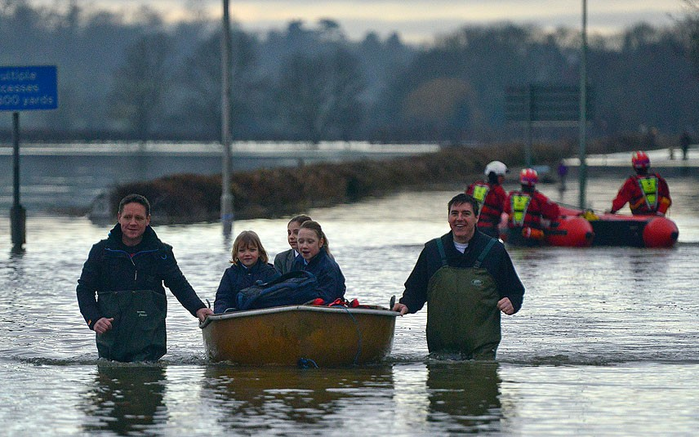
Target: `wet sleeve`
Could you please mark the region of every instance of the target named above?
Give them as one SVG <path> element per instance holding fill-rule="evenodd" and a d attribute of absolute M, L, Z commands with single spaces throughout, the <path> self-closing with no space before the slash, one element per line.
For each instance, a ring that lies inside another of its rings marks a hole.
<path fill-rule="evenodd" d="M 286 255 L 286 252 L 281 252 L 276 255 L 274 259 L 274 267 L 279 274 L 285 273 L 284 272 L 284 267 Z"/>
<path fill-rule="evenodd" d="M 500 207 L 499 211 L 500 213 L 505 212 L 505 209 L 508 202 L 507 201 L 507 194 L 502 187 L 498 186 L 499 190 L 496 191 L 497 197 L 497 203 Z"/>
<path fill-rule="evenodd" d="M 620 189 L 616 197 L 612 202 L 612 206 L 611 211 L 616 212 L 620 210 L 630 199 L 631 189 L 630 185 L 631 179 L 627 179 Z"/>
<path fill-rule="evenodd" d="M 664 178 L 658 177 L 659 183 L 659 202 L 658 211 L 664 214 L 671 205 L 672 201 L 670 195 L 668 184 Z"/>
<path fill-rule="evenodd" d="M 504 199 L 503 212 L 510 216 L 512 211 L 511 210 L 510 194 L 506 195 Z"/>
<path fill-rule="evenodd" d="M 163 265 L 163 280 L 166 287 L 168 287 L 182 305 L 194 316 L 196 316 L 196 311 L 207 306 L 203 303 L 199 298 L 194 290 L 181 271 L 176 261 L 172 249 L 166 246 L 164 258 L 160 258 Z"/>
<path fill-rule="evenodd" d="M 495 279 L 498 289 L 501 298 L 508 297 L 514 308 L 516 314 L 522 306 L 525 289 L 516 271 L 509 255 L 503 246 L 502 246 L 496 273 L 492 275 Z"/>
<path fill-rule="evenodd" d="M 317 279 L 318 281 L 318 289 L 323 300 L 327 303 L 333 302 L 335 300 L 344 296 L 346 290 L 345 279 L 338 265 L 332 262 L 330 262 L 328 266 L 322 269 Z M 329 258 L 328 261 L 332 261 Z"/>
<path fill-rule="evenodd" d="M 552 201 L 548 198 L 546 196 L 540 195 L 542 214 L 543 217 L 552 220 L 558 218 L 560 215 L 560 208 L 558 204 Z"/>
<path fill-rule="evenodd" d="M 231 282 L 228 276 L 228 270 L 226 270 L 223 275 L 219 284 L 216 294 L 214 304 L 214 312 L 217 314 L 225 312 L 226 309 L 236 307 L 235 294 L 232 288 Z"/>
<path fill-rule="evenodd" d="M 426 302 L 428 285 L 430 276 L 428 272 L 428 265 L 427 261 L 426 248 L 423 248 L 417 262 L 405 283 L 405 290 L 399 302 L 407 306 L 410 313 L 414 313 L 420 310 Z"/>
<path fill-rule="evenodd" d="M 102 315 L 97 304 L 96 298 L 96 294 L 98 287 L 100 270 L 99 257 L 102 248 L 95 244 L 91 250 L 87 260 L 84 264 L 78 283 L 76 291 L 80 311 L 89 327 L 92 329 L 96 321 L 100 319 Z"/>

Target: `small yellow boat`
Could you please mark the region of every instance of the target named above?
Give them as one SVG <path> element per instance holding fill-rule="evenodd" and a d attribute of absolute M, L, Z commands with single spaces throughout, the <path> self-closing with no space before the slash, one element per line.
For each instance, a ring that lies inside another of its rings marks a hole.
<path fill-rule="evenodd" d="M 210 316 L 200 325 L 208 358 L 213 361 L 228 361 L 236 364 L 257 366 L 262 365 L 336 367 L 378 362 L 387 357 L 391 350 L 395 331 L 395 319 L 398 313 L 382 307 L 369 307 L 351 308 L 340 306 L 333 307 L 306 305 L 296 305 L 232 312 Z"/>

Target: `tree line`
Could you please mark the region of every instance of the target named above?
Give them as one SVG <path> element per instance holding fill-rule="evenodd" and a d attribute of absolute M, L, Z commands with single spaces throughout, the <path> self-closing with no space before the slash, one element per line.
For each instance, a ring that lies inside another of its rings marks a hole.
<path fill-rule="evenodd" d="M 488 26 L 468 26 L 423 46 L 405 44 L 398 33 L 383 39 L 372 31 L 359 41 L 348 40 L 337 21 L 326 19 L 313 23 L 290 21 L 285 29 L 259 34 L 246 32 L 234 23 L 232 30 L 232 138 L 236 140 L 365 140 L 377 142 L 438 142 L 455 144 L 500 141 L 522 137 L 522 128 L 507 121 L 505 111 L 506 87 L 538 84 L 579 85 L 581 36 L 578 29 L 561 28 L 550 31 L 534 26 L 506 23 Z M 59 109 L 28 114 L 22 124 L 27 136 L 39 140 L 111 139 L 216 141 L 220 139 L 221 102 L 220 23 L 203 17 L 169 25 L 155 12 L 143 7 L 133 17 L 80 6 L 73 0 L 47 7 L 32 6 L 25 0 L 0 0 L 0 65 L 57 65 L 59 74 Z M 699 11 L 697 0 L 686 0 L 687 14 L 672 25 L 660 28 L 640 23 L 612 36 L 590 36 L 587 74 L 594 93 L 594 117 L 590 122 L 590 136 L 611 137 L 641 130 L 678 136 L 683 130 L 699 131 Z M 536 131 L 539 136 L 576 138 L 577 129 L 552 127 Z M 11 117 L 0 117 L 0 137 L 9 137 Z"/>

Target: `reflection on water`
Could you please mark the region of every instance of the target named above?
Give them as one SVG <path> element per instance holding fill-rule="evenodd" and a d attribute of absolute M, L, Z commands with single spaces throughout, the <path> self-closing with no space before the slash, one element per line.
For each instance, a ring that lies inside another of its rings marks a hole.
<path fill-rule="evenodd" d="M 500 432 L 501 428 L 500 424 L 503 417 L 503 413 L 499 398 L 501 380 L 498 374 L 499 367 L 497 362 L 466 362 L 430 361 L 427 365 L 428 372 L 427 385 L 430 409 L 429 420 L 440 423 L 440 427 L 451 433 Z"/>
<path fill-rule="evenodd" d="M 509 248 L 513 262 L 527 290 L 521 312 L 503 319 L 503 337 L 496 364 L 429 359 L 425 338 L 426 311 L 398 318 L 391 357 L 381 366 L 341 369 L 244 368 L 207 363 L 198 322 L 168 294 L 168 352 L 157 366 L 110 364 L 97 360 L 95 337 L 82 320 L 75 298 L 75 285 L 91 245 L 106 236 L 109 226 L 94 224 L 84 218 L 53 217 L 28 214 L 26 251 L 18 256 L 10 253 L 9 220 L 0 220 L 0 405 L 0 424 L 8 435 L 55 434 L 231 435 L 248 434 L 358 435 L 439 435 L 473 433 L 492 435 L 635 435 L 647 433 L 693 435 L 699 427 L 699 296 L 696 292 L 699 227 L 696 184 L 690 180 L 670 181 L 674 203 L 671 215 L 680 228 L 679 244 L 674 249 L 599 248 Z M 346 279 L 349 298 L 357 297 L 362 303 L 387 306 L 391 295 L 399 295 L 424 243 L 448 230 L 446 206 L 454 191 L 422 193 L 408 192 L 360 203 L 307 211 L 322 224 Z M 212 302 L 223 271 L 229 266 L 231 240 L 223 237 L 219 223 L 156 227 L 160 238 L 173 246 L 179 265 L 199 295 Z M 235 221 L 233 235 L 247 228 L 257 231 L 270 257 L 287 248 L 285 219 Z M 607 206 L 620 181 L 595 181 L 590 183 L 590 200 L 595 208 Z M 564 195 L 575 194 L 573 182 Z"/>
<path fill-rule="evenodd" d="M 117 363 L 105 363 L 97 365 L 97 372 L 94 383 L 85 397 L 86 401 L 83 407 L 85 414 L 85 422 L 82 429 L 86 432 L 111 431 L 120 435 L 150 433 L 168 420 L 168 412 L 163 402 L 167 382 L 164 369 L 159 366 L 128 365 Z"/>
<path fill-rule="evenodd" d="M 210 409 L 217 412 L 217 420 L 225 432 L 253 434 L 296 429 L 319 430 L 345 426 L 354 422 L 359 424 L 365 414 L 371 415 L 373 422 L 381 410 L 390 410 L 394 391 L 391 367 L 377 367 L 323 370 L 313 369 L 263 368 L 244 368 L 224 366 L 209 366 L 206 371 L 201 397 Z"/>

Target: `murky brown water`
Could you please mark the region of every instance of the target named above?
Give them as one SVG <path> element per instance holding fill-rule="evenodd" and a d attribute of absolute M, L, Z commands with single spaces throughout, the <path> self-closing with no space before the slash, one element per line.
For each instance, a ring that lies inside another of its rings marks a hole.
<path fill-rule="evenodd" d="M 509 249 L 527 291 L 522 312 L 503 319 L 504 336 L 496 364 L 428 359 L 424 335 L 425 312 L 398 318 L 392 357 L 381 365 L 347 369 L 304 369 L 244 368 L 207 363 L 197 322 L 169 295 L 168 338 L 169 352 L 158 365 L 98 363 L 93 334 L 83 325 L 75 299 L 75 284 L 90 247 L 108 230 L 87 220 L 28 215 L 26 252 L 20 256 L 10 255 L 9 223 L 5 216 L 0 222 L 0 418 L 4 435 L 67 434 L 225 435 L 260 433 L 275 435 L 437 435 L 471 433 L 498 435 L 692 435 L 699 427 L 699 297 L 695 264 L 699 254 L 698 193 L 693 179 L 669 180 L 675 204 L 670 215 L 680 228 L 679 244 L 673 249 L 596 248 L 580 249 L 559 248 Z M 324 226 L 334 254 L 347 278 L 348 295 L 366 303 L 387 305 L 391 295 L 398 296 L 424 242 L 447 231 L 446 204 L 453 192 L 411 193 L 310 212 Z M 218 282 L 229 258 L 230 244 L 216 223 L 155 228 L 163 240 L 173 245 L 180 265 L 202 298 L 213 300 Z M 286 249 L 285 220 L 253 220 L 235 223 L 234 234 L 247 228 L 257 231 L 270 254 Z M 621 181 L 592 180 L 588 196 L 594 208 L 605 209 Z M 562 201 L 576 203 L 576 191 L 565 192 Z M 541 186 L 546 194 L 559 198 L 554 186 Z"/>

